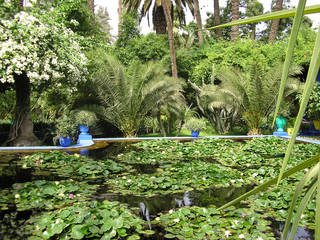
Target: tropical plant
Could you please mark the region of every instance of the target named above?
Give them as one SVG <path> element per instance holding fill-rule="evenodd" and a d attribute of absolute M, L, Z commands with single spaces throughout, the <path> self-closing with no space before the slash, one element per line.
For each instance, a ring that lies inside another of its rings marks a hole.
<path fill-rule="evenodd" d="M 148 0 L 123 0 L 123 4 L 129 12 L 133 11 L 137 11 L 142 4 L 142 16 L 146 16 L 149 17 L 150 9 L 153 5 L 152 13 L 152 16 L 153 24 L 157 34 L 165 34 L 166 32 L 167 23 L 166 20 L 162 1 Z M 185 23 L 185 12 L 184 12 L 187 7 L 193 12 L 193 1 L 189 0 L 174 0 L 179 18 L 181 22 Z M 169 8 L 167 9 L 171 9 L 172 4 L 172 0 L 166 0 L 167 3 Z M 171 14 L 171 10 L 170 11 L 170 16 Z"/>
<path fill-rule="evenodd" d="M 195 118 L 191 118 L 186 121 L 185 126 L 188 130 L 195 132 L 199 132 L 205 129 L 206 128 L 206 124 L 204 120 L 202 119 Z"/>
<path fill-rule="evenodd" d="M 80 110 L 78 111 L 74 111 L 74 114 L 75 122 L 80 125 L 84 125 L 88 127 L 93 125 L 97 120 L 96 114 L 93 112 L 88 111 L 84 110 Z"/>
<path fill-rule="evenodd" d="M 101 106 L 97 113 L 102 115 L 102 117 L 122 131 L 126 137 L 131 137 L 136 135 L 144 118 L 151 111 L 166 101 L 175 101 L 171 97 L 178 93 L 182 88 L 182 83 L 166 75 L 166 70 L 162 65 L 151 62 L 144 65 L 140 63 L 134 63 L 127 68 L 114 58 L 100 51 L 99 58 L 96 59 L 98 66 L 102 66 L 94 74 L 93 76 L 97 94 Z"/>
<path fill-rule="evenodd" d="M 271 29 L 269 35 L 269 43 L 271 43 L 275 41 L 277 34 L 278 27 L 279 25 L 280 19 L 274 19 L 273 21 L 272 19 Z M 283 0 L 276 0 L 276 5 L 274 11 L 274 12 L 282 10 L 283 6 L 282 7 L 283 3 Z"/>
<path fill-rule="evenodd" d="M 307 114 L 310 119 L 315 120 L 319 120 L 320 118 L 320 93 L 319 84 L 315 84 L 311 93 L 307 109 Z"/>
<path fill-rule="evenodd" d="M 314 157 L 305 161 L 286 171 L 287 164 L 293 150 L 295 142 L 310 96 L 310 95 L 320 67 L 320 28 L 319 28 L 316 41 L 313 52 L 308 73 L 306 82 L 303 93 L 300 107 L 294 127 L 293 133 L 287 149 L 279 176 L 267 182 L 248 192 L 240 197 L 221 207 L 224 208 L 233 204 L 249 196 L 264 190 L 275 183 L 279 184 L 282 179 L 292 175 L 304 169 L 308 169 L 307 173 L 302 177 L 297 187 L 291 203 L 283 233 L 282 239 L 287 239 L 288 235 L 290 240 L 294 239 L 302 213 L 313 196 L 316 198 L 315 227 L 315 239 L 320 240 L 320 176 L 319 172 L 320 164 L 320 154 Z M 230 24 L 237 24 L 250 23 L 254 22 L 287 17 L 291 14 L 295 14 L 294 22 L 291 33 L 286 54 L 286 58 L 283 70 L 277 104 L 274 116 L 274 122 L 279 111 L 285 88 L 293 52 L 301 22 L 303 19 L 303 14 L 309 11 L 320 12 L 320 5 L 311 6 L 305 9 L 306 0 L 300 0 L 297 8 L 292 11 L 287 10 L 238 21 Z M 293 214 L 299 196 L 303 197 L 298 207 L 294 219 Z M 302 195 L 302 190 L 306 187 L 307 191 L 306 193 Z M 289 235 L 289 228 L 293 219 L 293 223 L 291 228 L 291 232 Z"/>
<path fill-rule="evenodd" d="M 75 135 L 76 133 L 77 124 L 74 119 L 69 116 L 69 114 L 64 114 L 64 115 L 57 119 L 56 122 L 56 134 L 57 136 L 66 137 L 70 136 L 71 137 Z"/>
<path fill-rule="evenodd" d="M 231 108 L 235 112 L 239 112 L 249 127 L 249 134 L 261 134 L 261 123 L 262 119 L 268 116 L 274 109 L 275 100 L 280 83 L 282 64 L 278 64 L 274 67 L 270 69 L 267 68 L 262 59 L 254 60 L 247 66 L 248 68 L 245 72 L 233 67 L 221 69 L 217 74 L 217 78 L 221 80 L 221 83 L 216 87 L 211 87 L 212 92 L 205 93 L 210 100 L 209 104 L 211 108 Z M 286 87 L 285 98 L 298 91 L 301 83 L 293 77 L 289 77 Z M 290 73 L 293 75 L 300 73 L 300 68 L 296 67 L 291 69 Z"/>

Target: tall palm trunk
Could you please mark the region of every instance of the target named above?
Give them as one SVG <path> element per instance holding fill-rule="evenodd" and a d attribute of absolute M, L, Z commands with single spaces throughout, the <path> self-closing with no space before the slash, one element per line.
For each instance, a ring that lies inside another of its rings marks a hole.
<path fill-rule="evenodd" d="M 166 32 L 167 24 L 164 10 L 163 6 L 159 5 L 160 6 L 155 6 L 153 14 L 153 18 L 154 28 L 156 32 L 156 34 L 166 34 Z"/>
<path fill-rule="evenodd" d="M 173 27 L 171 18 L 170 14 L 170 10 L 168 5 L 167 0 L 161 0 L 161 1 L 165 15 L 166 20 L 167 24 L 168 32 L 168 36 L 170 48 L 170 52 L 172 65 L 172 77 L 177 80 L 178 78 L 176 62 L 176 57 L 174 45 Z"/>
<path fill-rule="evenodd" d="M 239 19 L 239 0 L 232 0 L 232 21 L 235 21 Z M 231 29 L 231 39 L 232 41 L 237 39 L 239 35 L 239 27 L 238 25 L 236 26 L 232 26 Z"/>
<path fill-rule="evenodd" d="M 220 25 L 221 24 L 220 13 L 219 4 L 219 0 L 214 0 L 214 26 Z M 217 30 L 216 28 L 216 33 L 219 39 L 222 39 L 222 30 L 223 29 L 219 28 Z"/>
<path fill-rule="evenodd" d="M 269 38 L 268 42 L 270 43 L 274 42 L 276 38 L 279 25 L 280 19 L 275 19 L 273 20 L 272 21 L 271 28 L 269 36 Z M 276 5 L 274 10 L 275 11 L 273 12 L 278 11 L 282 10 L 283 2 L 283 0 L 278 0 L 276 1 Z"/>
<path fill-rule="evenodd" d="M 201 31 L 202 29 L 202 24 L 201 17 L 200 13 L 199 2 L 198 0 L 194 0 L 194 4 L 195 16 L 198 28 L 198 33 L 199 43 L 202 44 L 204 43 L 203 32 Z"/>
<path fill-rule="evenodd" d="M 94 15 L 94 0 L 88 0 L 89 7 L 93 15 Z"/>
<path fill-rule="evenodd" d="M 121 21 L 122 13 L 123 9 L 122 0 L 118 0 L 118 36 L 120 35 L 121 29 Z"/>

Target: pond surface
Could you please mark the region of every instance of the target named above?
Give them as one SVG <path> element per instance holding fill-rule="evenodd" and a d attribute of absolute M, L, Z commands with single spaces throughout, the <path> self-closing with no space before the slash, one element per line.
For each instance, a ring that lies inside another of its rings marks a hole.
<path fill-rule="evenodd" d="M 1 190 L 10 189 L 16 183 L 21 184 L 40 180 L 51 181 L 61 181 L 73 178 L 77 181 L 84 181 L 90 185 L 99 185 L 89 199 L 100 202 L 104 200 L 117 201 L 126 205 L 142 218 L 148 222 L 149 227 L 157 232 L 145 239 L 170 239 L 165 237 L 168 232 L 165 227 L 153 222 L 159 215 L 188 206 L 196 206 L 204 208 L 213 208 L 221 206 L 250 190 L 257 184 L 252 181 L 242 183 L 236 178 L 230 178 L 232 183 L 240 183 L 226 186 L 217 182 L 217 186 L 207 184 L 208 176 L 202 177 L 201 186 L 193 185 L 192 179 L 187 181 L 188 174 L 198 171 L 202 174 L 206 171 L 197 165 L 200 158 L 206 164 L 214 164 L 222 157 L 216 155 L 209 157 L 197 156 L 194 161 L 189 159 L 181 164 L 186 164 L 190 161 L 190 169 L 184 165 L 180 172 L 180 160 L 191 150 L 187 148 L 186 153 L 179 150 L 168 151 L 164 148 L 159 150 L 159 155 L 154 162 L 153 155 L 149 155 L 148 150 L 137 149 L 127 144 L 114 144 L 105 148 L 93 150 L 86 154 L 91 158 L 97 161 L 103 161 L 108 158 L 122 165 L 121 170 L 117 170 L 113 173 L 109 168 L 111 173 L 102 177 L 98 174 L 88 175 L 97 170 L 97 167 L 84 171 L 87 177 L 85 180 L 75 176 L 71 177 L 59 169 L 34 168 L 18 163 L 26 156 L 22 154 L 0 155 L 0 186 Z M 30 216 L 41 213 L 39 209 L 23 210 L 17 210 L 14 202 L 8 204 L 7 199 L 1 199 L 0 203 L 2 208 L 0 215 L 0 239 L 27 239 L 26 235 L 17 229 L 26 224 Z M 125 192 L 120 190 L 124 180 L 129 183 L 138 179 L 149 179 L 153 177 L 159 185 L 150 185 L 151 191 L 142 187 Z M 232 165 L 227 170 L 233 175 L 235 170 L 242 177 L 242 171 L 256 170 L 257 166 L 252 164 L 251 166 L 234 164 L 230 159 L 226 158 L 225 162 L 221 163 L 221 167 Z M 313 231 L 301 226 L 296 234 L 295 240 L 301 239 L 308 240 L 313 240 Z M 284 223 L 272 220 L 271 226 L 275 239 L 279 239 Z M 135 160 L 132 152 L 142 153 L 141 159 Z M 176 190 L 170 192 L 170 186 L 164 184 L 173 183 L 177 185 Z M 167 172 L 171 171 L 177 179 L 167 179 Z M 239 208 L 248 208 L 248 203 L 244 202 L 235 206 Z M 222 173 L 214 169 L 210 171 L 225 177 Z M 265 159 L 274 159 L 270 153 Z M 119 184 L 119 189 L 115 188 L 114 181 Z M 183 184 L 190 187 L 184 191 Z M 160 156 L 167 155 L 169 160 Z M 266 162 L 265 166 L 273 167 Z M 127 158 L 123 158 L 123 153 Z M 70 174 L 74 173 L 74 168 Z"/>

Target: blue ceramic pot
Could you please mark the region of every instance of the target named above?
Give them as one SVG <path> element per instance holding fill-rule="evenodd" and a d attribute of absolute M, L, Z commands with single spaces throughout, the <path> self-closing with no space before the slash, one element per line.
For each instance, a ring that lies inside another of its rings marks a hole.
<path fill-rule="evenodd" d="M 62 147 L 67 147 L 71 145 L 72 138 L 68 136 L 66 137 L 61 137 L 60 135 L 59 140 L 59 142 Z"/>
<path fill-rule="evenodd" d="M 277 117 L 276 120 L 277 131 L 279 132 L 283 132 L 284 130 L 285 124 L 286 126 L 287 120 L 283 117 Z"/>
<path fill-rule="evenodd" d="M 200 132 L 198 131 L 191 131 L 191 136 L 194 137 L 198 137 Z"/>
<path fill-rule="evenodd" d="M 81 125 L 80 124 L 79 129 L 82 135 L 83 134 L 87 134 L 89 130 L 89 129 L 90 128 L 85 125 Z"/>

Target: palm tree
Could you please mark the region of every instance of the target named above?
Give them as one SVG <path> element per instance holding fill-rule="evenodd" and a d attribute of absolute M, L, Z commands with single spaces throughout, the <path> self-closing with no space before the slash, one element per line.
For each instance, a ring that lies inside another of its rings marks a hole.
<path fill-rule="evenodd" d="M 239 19 L 239 0 L 232 0 L 232 21 L 235 21 Z M 237 39 L 239 35 L 239 26 L 237 25 L 231 27 L 231 39 L 232 41 Z"/>
<path fill-rule="evenodd" d="M 170 10 L 166 0 L 161 0 L 162 5 L 164 10 L 168 29 L 168 35 L 170 50 L 172 73 L 173 78 L 177 80 L 178 78 L 177 68 L 176 63 L 176 57 L 174 45 L 173 27 L 172 20 L 170 14 Z"/>
<path fill-rule="evenodd" d="M 268 42 L 271 43 L 275 41 L 279 25 L 280 19 L 276 19 L 272 20 L 271 28 L 269 36 L 269 38 Z M 283 0 L 276 0 L 276 5 L 274 11 L 278 11 L 282 10 L 283 4 Z"/>
<path fill-rule="evenodd" d="M 142 4 L 142 15 L 144 16 L 149 15 L 151 6 L 153 6 L 152 13 L 153 24 L 157 34 L 165 34 L 166 32 L 167 24 L 163 7 L 162 1 L 156 0 L 123 0 L 123 4 L 127 9 L 127 11 L 137 11 Z M 179 18 L 181 22 L 185 22 L 185 19 L 184 8 L 188 7 L 191 11 L 193 14 L 193 1 L 191 0 L 174 0 L 177 9 L 178 15 Z M 169 7 L 170 10 L 172 5 L 172 0 L 167 0 L 167 4 Z M 170 11 L 170 16 L 171 14 L 171 9 Z"/>
<path fill-rule="evenodd" d="M 198 0 L 194 0 L 194 11 L 197 24 L 199 32 L 198 30 L 198 33 L 199 43 L 202 44 L 204 43 L 203 32 L 201 31 L 202 29 L 201 15 L 200 14 L 199 2 Z"/>
<path fill-rule="evenodd" d="M 214 0 L 214 26 L 220 25 L 221 23 L 220 15 L 219 0 Z M 222 39 L 222 31 L 219 27 L 217 30 L 216 28 L 216 33 L 219 39 Z"/>
<path fill-rule="evenodd" d="M 249 127 L 249 134 L 261 134 L 260 128 L 262 119 L 268 116 L 273 112 L 279 87 L 283 65 L 279 64 L 268 70 L 266 66 L 259 61 L 253 61 L 248 67 L 248 71 L 244 72 L 234 67 L 223 68 L 217 73 L 217 78 L 221 80 L 221 84 L 218 86 L 211 86 L 211 95 L 207 94 L 208 107 L 220 109 L 222 108 L 229 109 L 233 109 L 234 112 L 239 112 Z M 286 86 L 285 97 L 297 92 L 300 88 L 300 83 L 296 78 L 290 77 L 289 78 Z M 290 74 L 293 75 L 300 73 L 300 68 L 296 67 L 291 69 Z"/>
<path fill-rule="evenodd" d="M 122 0 L 118 0 L 118 35 L 120 35 L 121 31 L 121 20 L 123 9 Z"/>
<path fill-rule="evenodd" d="M 99 114 L 106 120 L 121 130 L 126 137 L 131 137 L 136 135 L 145 117 L 153 110 L 163 103 L 169 100 L 183 88 L 181 83 L 166 75 L 166 71 L 164 67 L 158 64 L 152 63 L 144 65 L 139 63 L 135 63 L 127 68 L 121 65 L 119 61 L 109 55 L 101 54 L 97 60 L 100 67 L 94 75 L 93 78 L 96 85 L 96 93 L 100 103 Z"/>

